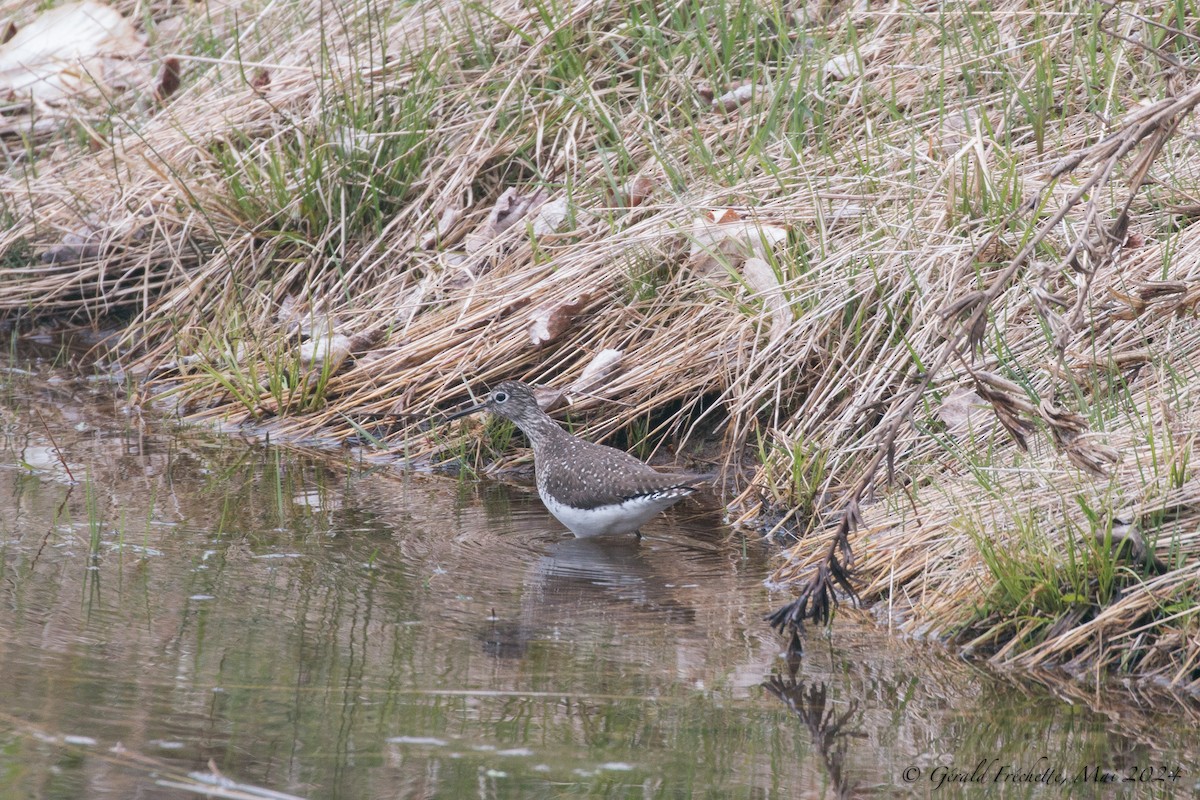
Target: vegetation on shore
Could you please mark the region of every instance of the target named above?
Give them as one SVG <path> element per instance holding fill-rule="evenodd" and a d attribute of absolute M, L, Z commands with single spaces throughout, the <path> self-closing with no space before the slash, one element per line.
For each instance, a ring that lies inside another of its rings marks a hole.
<path fill-rule="evenodd" d="M 119 365 L 141 384 L 136 398 L 296 437 L 354 440 L 421 466 L 453 458 L 481 467 L 503 458 L 503 432 L 469 437 L 428 426 L 429 415 L 502 378 L 521 378 L 549 386 L 578 431 L 648 453 L 718 435 L 734 516 L 791 542 L 775 577 L 800 593 L 774 620 L 784 629 L 828 617 L 839 584 L 878 606 L 899 631 L 952 638 L 1000 662 L 1129 673 L 1200 692 L 1200 483 L 1195 476 L 1200 288 L 1196 121 L 1200 44 L 1185 22 L 1197 12 L 1189 3 L 967 3 L 577 2 L 230 2 L 192 7 L 163 2 L 112 4 L 146 33 L 155 89 L 7 109 L 0 197 L 0 308 L 6 316 L 121 320 Z M 9 2 L 0 8 L 26 25 L 36 10 Z"/>

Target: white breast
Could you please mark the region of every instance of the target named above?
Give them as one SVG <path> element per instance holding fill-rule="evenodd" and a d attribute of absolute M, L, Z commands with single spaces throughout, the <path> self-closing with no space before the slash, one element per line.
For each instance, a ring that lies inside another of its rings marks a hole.
<path fill-rule="evenodd" d="M 650 495 L 627 500 L 620 504 L 602 506 L 592 509 L 579 509 L 561 504 L 549 495 L 538 492 L 550 513 L 577 536 L 582 537 L 610 534 L 629 533 L 635 531 L 661 511 L 678 500 L 682 495 L 666 498 L 660 496 Z"/>

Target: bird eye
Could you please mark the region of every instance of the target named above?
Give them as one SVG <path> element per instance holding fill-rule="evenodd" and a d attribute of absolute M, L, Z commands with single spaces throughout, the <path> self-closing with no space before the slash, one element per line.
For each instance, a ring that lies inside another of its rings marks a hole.
<path fill-rule="evenodd" d="M 502 403 L 506 402 L 508 398 L 508 394 L 503 391 L 498 391 L 493 395 L 493 399 L 498 403 Z"/>

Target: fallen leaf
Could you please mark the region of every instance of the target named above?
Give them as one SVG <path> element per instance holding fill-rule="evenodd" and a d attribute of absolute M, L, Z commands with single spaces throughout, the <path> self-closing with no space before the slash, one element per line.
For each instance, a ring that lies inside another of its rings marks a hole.
<path fill-rule="evenodd" d="M 700 275 L 708 275 L 719 271 L 727 265 L 736 267 L 740 262 L 752 257 L 763 259 L 787 238 L 787 230 L 783 227 L 761 224 L 748 220 L 743 220 L 735 211 L 727 210 L 718 216 L 716 222 L 710 217 L 697 218 L 692 226 L 690 255 L 694 271 Z"/>
<path fill-rule="evenodd" d="M 1100 444 L 1092 441 L 1086 436 L 1080 436 L 1067 443 L 1064 448 L 1068 459 L 1073 464 L 1097 477 L 1109 477 L 1111 467 L 1120 461 L 1120 452 L 1111 446 Z"/>
<path fill-rule="evenodd" d="M 546 193 L 540 189 L 531 195 L 521 195 L 511 186 L 500 197 L 491 210 L 486 220 L 466 237 L 465 246 L 468 253 L 475 253 L 487 246 L 490 242 L 529 214 L 537 211 L 546 202 Z"/>
<path fill-rule="evenodd" d="M 271 75 L 268 69 L 259 66 L 253 73 L 250 83 L 251 88 L 260 93 L 270 86 L 271 80 Z"/>
<path fill-rule="evenodd" d="M 784 335 L 794 320 L 794 313 L 784 294 L 775 269 L 765 260 L 752 256 L 743 263 L 742 271 L 747 283 L 758 297 L 762 300 L 765 309 L 771 318 L 769 341 L 775 342 Z"/>
<path fill-rule="evenodd" d="M 798 9 L 794 12 L 794 18 L 798 26 L 806 26 L 822 24 L 825 12 L 822 7 L 823 3 L 819 0 L 809 0 L 802 8 Z"/>
<path fill-rule="evenodd" d="M 427 233 L 418 245 L 419 249 L 426 250 L 433 249 L 461 219 L 464 211 L 456 205 L 445 208 L 438 219 L 435 229 Z"/>
<path fill-rule="evenodd" d="M 351 338 L 338 333 L 329 333 L 322 336 L 305 341 L 298 347 L 298 357 L 302 368 L 306 370 L 319 370 L 331 375 L 337 371 L 350 354 L 353 344 Z"/>
<path fill-rule="evenodd" d="M 385 337 L 385 332 L 380 329 L 373 329 L 365 331 L 359 332 L 349 336 L 349 345 L 351 354 L 363 354 L 382 342 Z"/>
<path fill-rule="evenodd" d="M 833 57 L 824 63 L 823 70 L 826 77 L 835 80 L 843 80 L 858 74 L 860 70 L 860 65 L 856 54 L 852 52 Z"/>
<path fill-rule="evenodd" d="M 297 295 L 289 293 L 280 304 L 275 314 L 277 323 L 283 327 L 286 336 L 311 337 L 327 336 L 333 333 L 338 326 L 338 319 L 317 308 L 311 307 L 309 303 L 301 301 Z"/>
<path fill-rule="evenodd" d="M 541 346 L 558 338 L 570 327 L 576 314 L 584 307 L 590 298 L 586 295 L 578 295 L 563 302 L 538 308 L 531 312 L 527 329 L 532 345 Z"/>
<path fill-rule="evenodd" d="M 297 295 L 293 294 L 288 294 L 281 302 L 275 313 L 276 321 L 284 325 L 288 324 L 299 315 L 299 299 Z"/>
<path fill-rule="evenodd" d="M 650 197 L 656 186 L 655 181 L 648 176 L 640 173 L 623 187 L 623 195 L 622 199 L 626 207 L 633 208 L 640 206 Z"/>
<path fill-rule="evenodd" d="M 1148 280 L 1135 284 L 1138 295 L 1145 301 L 1152 301 L 1175 295 L 1184 295 L 1190 290 L 1190 285 L 1183 281 L 1152 281 Z"/>
<path fill-rule="evenodd" d="M 331 131 L 328 140 L 343 155 L 349 157 L 373 157 L 378 153 L 380 141 L 385 138 L 387 134 L 371 132 L 352 126 L 338 126 Z"/>
<path fill-rule="evenodd" d="M 606 348 L 595 355 L 577 379 L 568 388 L 568 393 L 579 394 L 587 394 L 612 374 L 619 365 L 623 357 L 623 351 L 616 349 Z"/>
<path fill-rule="evenodd" d="M 1058 406 L 1045 397 L 1039 401 L 1038 410 L 1043 419 L 1047 422 L 1057 442 L 1064 443 L 1090 430 L 1087 419 L 1078 413 L 1066 408 Z"/>
<path fill-rule="evenodd" d="M 757 95 L 762 96 L 769 90 L 765 85 L 752 83 L 744 83 L 712 100 L 712 104 L 717 110 L 732 111 L 745 104 Z"/>
<path fill-rule="evenodd" d="M 143 37 L 119 11 L 91 0 L 56 7 L 44 12 L 0 46 L 0 94 L 28 96 L 39 102 L 50 103 L 97 88 L 97 82 L 113 84 L 122 82 L 145 52 Z"/>
<path fill-rule="evenodd" d="M 983 398 L 974 390 L 966 387 L 959 387 L 954 390 L 945 398 L 936 411 L 937 416 L 946 426 L 949 431 L 954 433 L 965 432 L 971 426 L 972 414 L 985 405 Z"/>
<path fill-rule="evenodd" d="M 568 200 L 564 197 L 555 200 L 542 205 L 532 225 L 532 231 L 534 235 L 540 237 L 557 231 L 567 218 L 569 210 Z"/>
<path fill-rule="evenodd" d="M 155 98 L 160 104 L 181 86 L 181 67 L 178 59 L 171 57 L 164 60 L 159 75 L 158 85 L 155 91 Z"/>
<path fill-rule="evenodd" d="M 114 252 L 120 245 L 143 239 L 146 235 L 148 210 L 132 216 L 122 216 L 114 223 L 109 222 L 99 213 L 90 214 L 85 217 L 80 226 L 63 234 L 59 243 L 48 248 L 41 256 L 41 262 L 48 264 L 65 264 L 93 260 Z"/>
<path fill-rule="evenodd" d="M 564 394 L 562 390 L 551 387 L 535 387 L 533 390 L 534 397 L 540 408 L 545 411 L 550 411 L 560 404 L 563 398 Z"/>
<path fill-rule="evenodd" d="M 41 256 L 41 261 L 46 264 L 66 264 L 93 260 L 98 258 L 105 247 L 105 242 L 102 232 L 98 229 L 86 224 L 81 227 L 63 234 L 59 243 L 46 250 Z"/>

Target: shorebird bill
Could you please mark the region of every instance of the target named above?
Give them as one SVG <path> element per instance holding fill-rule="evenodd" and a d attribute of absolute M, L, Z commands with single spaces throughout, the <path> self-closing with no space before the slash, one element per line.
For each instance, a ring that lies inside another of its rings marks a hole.
<path fill-rule="evenodd" d="M 477 413 L 487 409 L 488 404 L 485 402 L 458 411 L 448 415 L 443 418 L 443 422 L 447 422 Z"/>

